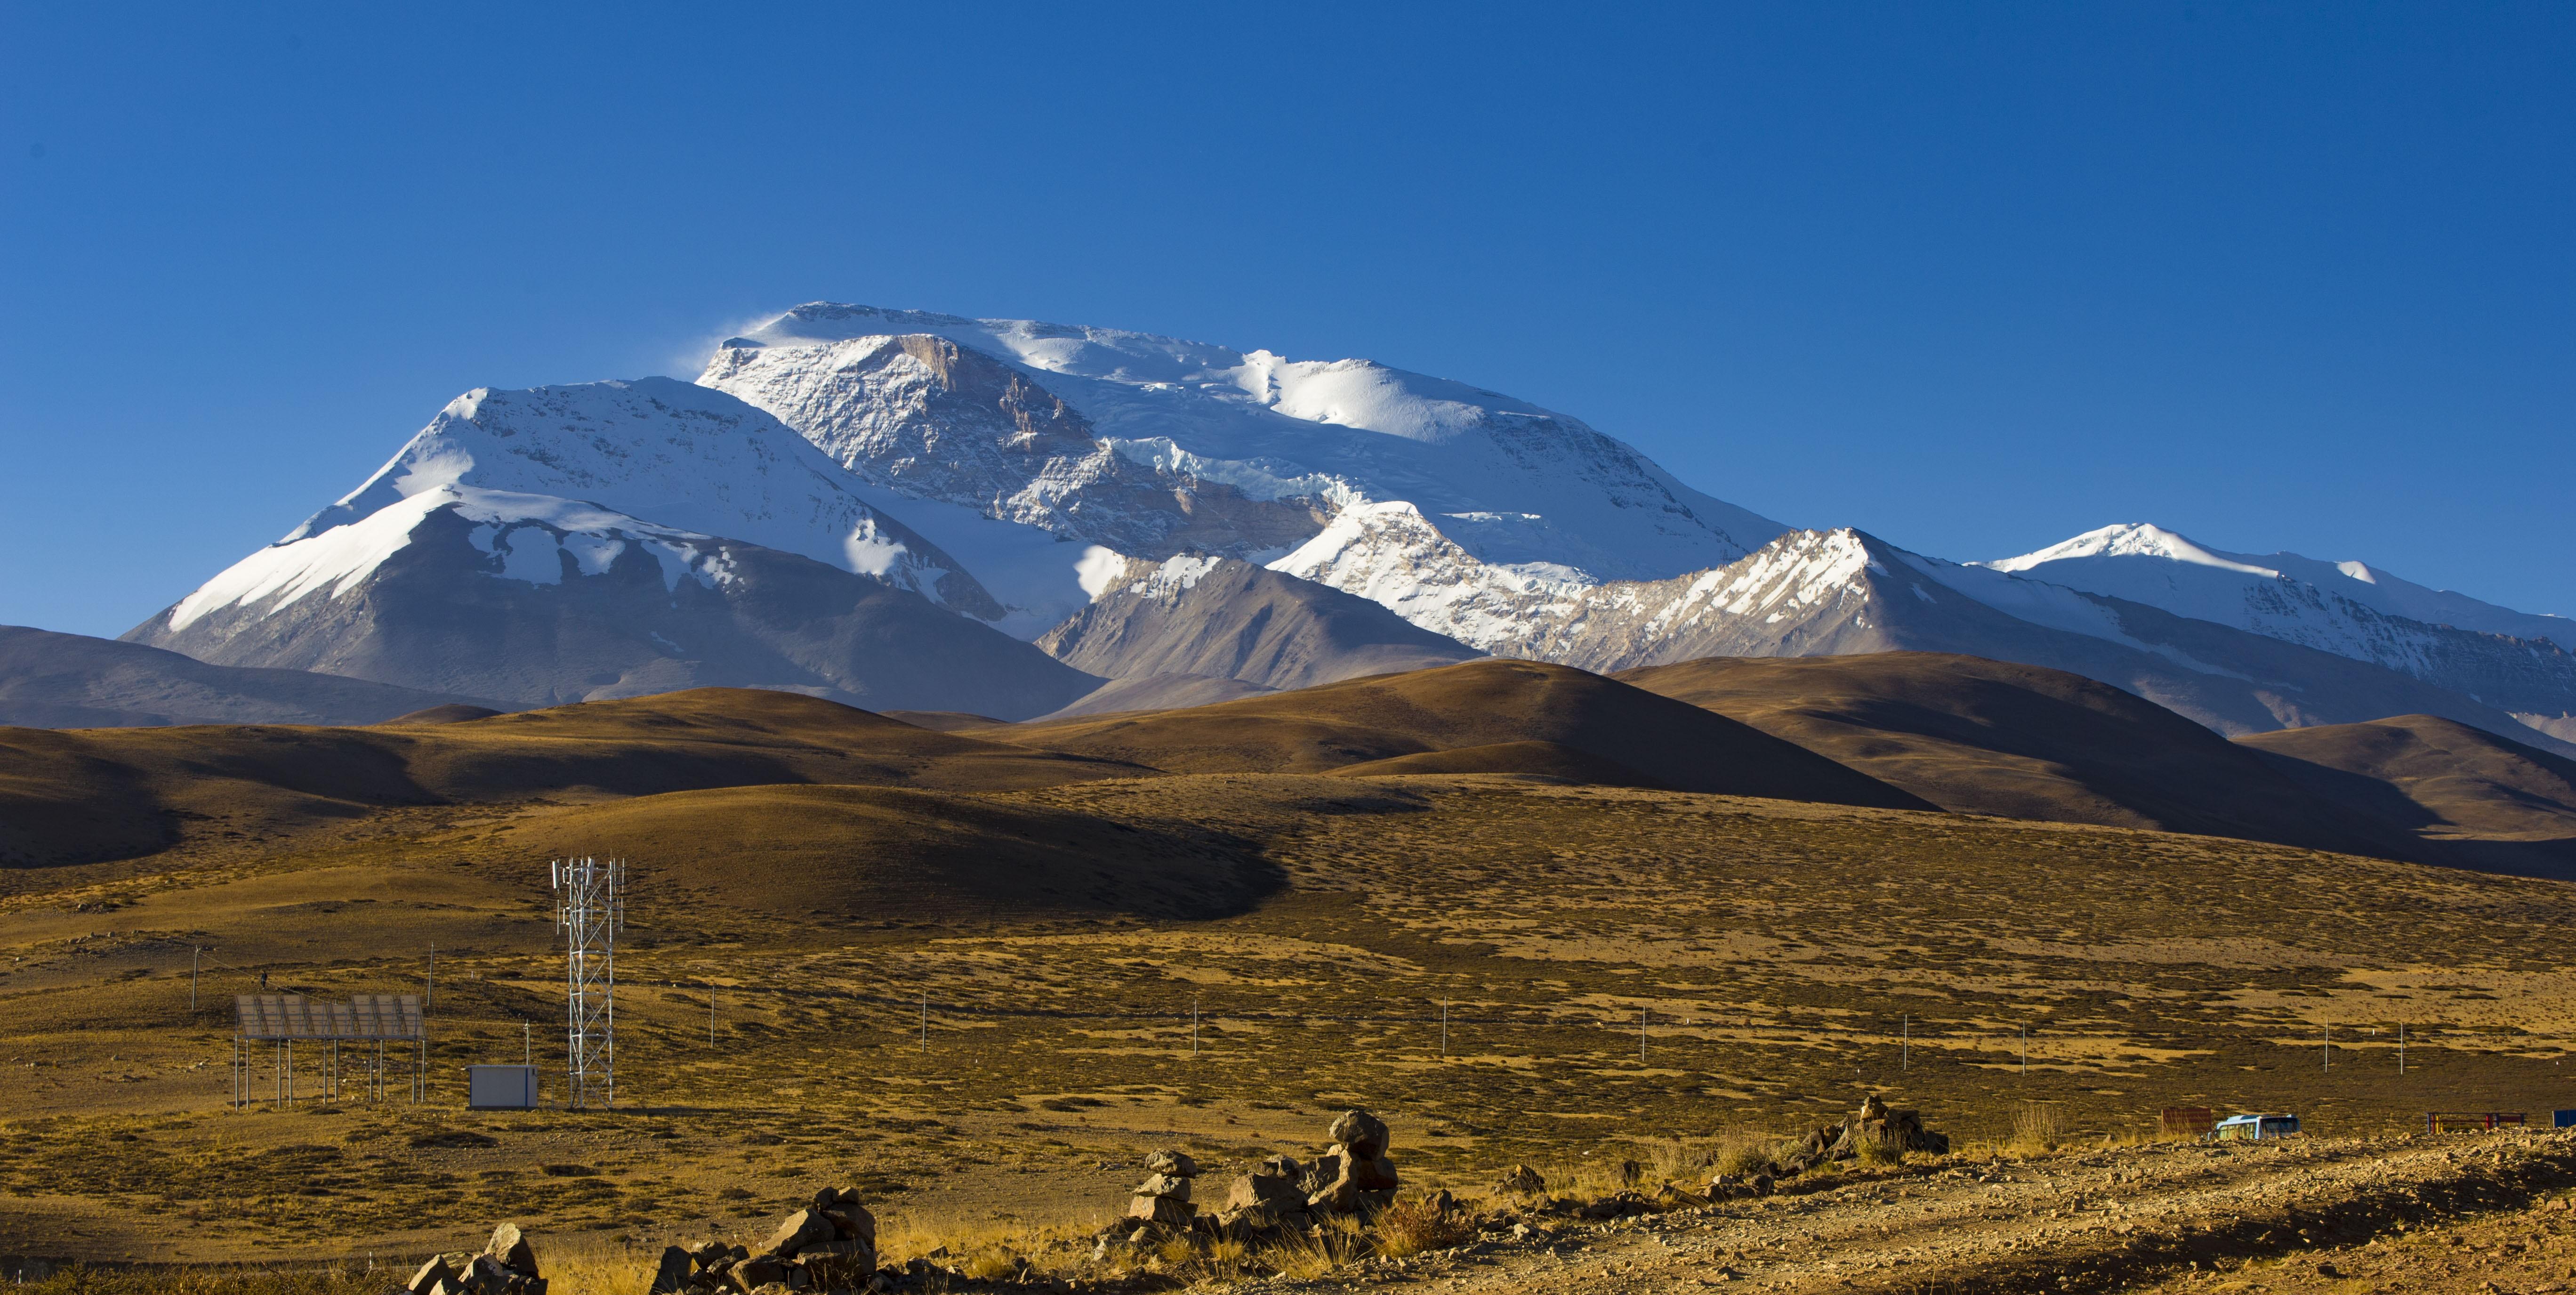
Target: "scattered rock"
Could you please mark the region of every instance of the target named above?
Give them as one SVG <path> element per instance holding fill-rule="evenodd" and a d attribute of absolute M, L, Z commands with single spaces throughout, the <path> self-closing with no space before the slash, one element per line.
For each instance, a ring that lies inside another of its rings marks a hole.
<path fill-rule="evenodd" d="M 650 1295 L 755 1295 L 769 1287 L 812 1295 L 871 1289 L 877 1280 L 875 1220 L 853 1188 L 820 1190 L 809 1204 L 788 1214 L 757 1254 L 742 1246 L 709 1240 L 692 1250 L 673 1245 L 663 1252 Z"/>
<path fill-rule="evenodd" d="M 433 1256 L 418 1269 L 404 1289 L 412 1295 L 545 1295 L 548 1283 L 540 1274 L 535 1253 L 516 1224 L 503 1223 L 495 1229 L 483 1253 Z"/>

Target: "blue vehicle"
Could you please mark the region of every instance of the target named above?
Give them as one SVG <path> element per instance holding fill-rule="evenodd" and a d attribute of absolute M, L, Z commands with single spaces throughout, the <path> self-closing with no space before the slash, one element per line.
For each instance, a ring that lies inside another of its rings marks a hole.
<path fill-rule="evenodd" d="M 2241 1114 L 2218 1122 L 2209 1136 L 2211 1140 L 2269 1140 L 2298 1135 L 2301 1131 L 2299 1117 L 2283 1114 Z"/>

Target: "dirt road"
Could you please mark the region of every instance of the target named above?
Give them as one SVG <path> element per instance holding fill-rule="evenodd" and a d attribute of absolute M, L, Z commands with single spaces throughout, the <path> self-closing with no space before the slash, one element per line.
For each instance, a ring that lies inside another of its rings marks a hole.
<path fill-rule="evenodd" d="M 1263 1283 L 1255 1289 L 1281 1291 L 1400 1284 L 1437 1292 L 1563 1291 L 1579 1295 L 1720 1288 L 1796 1292 L 2093 1292 L 2165 1287 L 2181 1290 L 2567 1290 L 2576 1270 L 2576 1218 L 2562 1193 L 2576 1184 L 2576 1136 L 2545 1134 L 2374 1140 L 2299 1140 L 2275 1146 L 2162 1146 L 1841 1178 L 1837 1185 L 1800 1184 L 1796 1194 L 1602 1224 L 1562 1224 L 1520 1236 L 1497 1232 L 1472 1245 L 1403 1261 L 1377 1261 L 1342 1281 Z"/>

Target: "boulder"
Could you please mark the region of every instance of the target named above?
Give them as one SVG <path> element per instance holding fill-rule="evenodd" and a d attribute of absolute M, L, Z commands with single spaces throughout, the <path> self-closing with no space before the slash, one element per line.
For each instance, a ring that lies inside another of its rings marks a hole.
<path fill-rule="evenodd" d="M 1134 1189 L 1132 1195 L 1139 1196 L 1169 1197 L 1184 1202 L 1191 1200 L 1192 1179 L 1156 1173 Z"/>
<path fill-rule="evenodd" d="M 1329 1141 L 1352 1155 L 1363 1158 L 1373 1158 L 1383 1155 L 1390 1146 L 1390 1131 L 1384 1122 L 1364 1111 L 1351 1109 L 1336 1117 L 1327 1128 Z"/>
<path fill-rule="evenodd" d="M 695 1262 L 690 1252 L 674 1244 L 664 1249 L 647 1295 L 685 1295 L 695 1274 Z"/>
<path fill-rule="evenodd" d="M 523 1276 L 535 1277 L 540 1274 L 533 1249 L 516 1223 L 505 1222 L 496 1226 L 483 1253 L 492 1257 L 504 1267 Z"/>
<path fill-rule="evenodd" d="M 789 1215 L 776 1229 L 764 1247 L 766 1252 L 782 1256 L 794 1256 L 803 1246 L 835 1240 L 841 1235 L 840 1230 L 821 1210 L 809 1207 Z"/>
<path fill-rule="evenodd" d="M 1543 1194 L 1546 1189 L 1546 1182 L 1542 1175 L 1532 1167 L 1525 1164 L 1517 1164 L 1504 1174 L 1499 1186 L 1504 1192 L 1528 1195 Z"/>
<path fill-rule="evenodd" d="M 404 1288 L 414 1295 L 430 1295 L 433 1289 L 443 1284 L 452 1284 L 457 1275 L 454 1267 L 450 1265 L 445 1256 L 432 1255 L 414 1274 Z"/>
<path fill-rule="evenodd" d="M 775 1284 L 782 1286 L 786 1284 L 790 1270 L 788 1265 L 780 1259 L 767 1256 L 761 1256 L 737 1262 L 727 1273 L 728 1278 L 740 1291 L 753 1292 L 766 1285 Z"/>
<path fill-rule="evenodd" d="M 1294 1181 L 1303 1178 L 1304 1167 L 1296 1158 L 1278 1153 L 1260 1162 L 1252 1172 L 1256 1174 L 1278 1177 Z"/>
<path fill-rule="evenodd" d="M 1199 1170 L 1193 1158 L 1186 1153 L 1176 1150 L 1164 1149 L 1150 1152 L 1145 1160 L 1145 1165 L 1152 1174 L 1173 1178 L 1186 1179 L 1198 1176 Z"/>
<path fill-rule="evenodd" d="M 1225 1209 L 1261 1209 L 1302 1208 L 1306 1193 L 1301 1190 L 1297 1182 L 1283 1176 L 1265 1173 L 1253 1173 L 1239 1176 L 1231 1186 L 1224 1204 Z"/>
<path fill-rule="evenodd" d="M 1189 1227 L 1195 1211 L 1185 1197 L 1178 1197 L 1140 1194 L 1131 1198 L 1127 1217 L 1147 1223 L 1180 1227 Z"/>

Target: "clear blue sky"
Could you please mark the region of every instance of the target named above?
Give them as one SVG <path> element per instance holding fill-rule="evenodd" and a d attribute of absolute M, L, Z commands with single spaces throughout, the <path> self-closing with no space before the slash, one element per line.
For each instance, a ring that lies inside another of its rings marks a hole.
<path fill-rule="evenodd" d="M 2222 547 L 2357 559 L 2535 611 L 2576 611 L 2576 8 L 2565 4 L 1371 5 L 174 6 L 0 6 L 0 621 L 115 635 L 353 486 L 461 390 L 669 372 L 739 322 L 814 298 L 1138 328 L 1311 358 L 1356 355 L 1498 388 L 1583 416 L 1717 495 L 1802 526 L 1850 524 L 1947 558 L 2002 557 L 2111 521 L 2156 521 Z"/>

